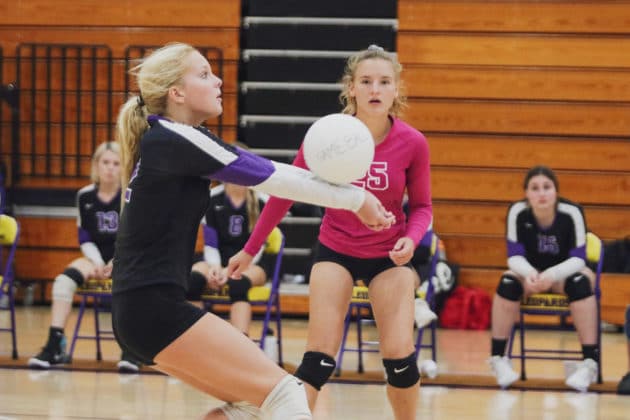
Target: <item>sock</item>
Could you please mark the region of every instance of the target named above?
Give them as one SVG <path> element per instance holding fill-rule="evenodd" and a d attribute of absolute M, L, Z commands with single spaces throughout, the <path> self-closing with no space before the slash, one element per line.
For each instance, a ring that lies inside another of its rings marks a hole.
<path fill-rule="evenodd" d="M 48 342 L 46 347 L 58 348 L 61 346 L 61 342 L 64 336 L 64 332 L 63 328 L 60 328 L 51 326 L 49 329 L 49 333 Z"/>
<path fill-rule="evenodd" d="M 491 355 L 494 356 L 498 356 L 503 357 L 505 353 L 505 351 L 507 344 L 507 339 L 498 339 L 492 338 L 491 347 Z"/>
<path fill-rule="evenodd" d="M 599 360 L 599 352 L 597 347 L 598 346 L 594 344 L 592 345 L 582 345 L 582 351 L 584 359 L 590 358 L 596 362 L 600 361 Z"/>

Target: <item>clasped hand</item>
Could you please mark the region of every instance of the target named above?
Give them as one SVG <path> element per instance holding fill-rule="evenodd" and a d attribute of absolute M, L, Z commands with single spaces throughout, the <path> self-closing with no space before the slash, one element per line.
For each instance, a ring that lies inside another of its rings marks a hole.
<path fill-rule="evenodd" d="M 548 290 L 552 287 L 553 283 L 553 278 L 544 272 L 540 273 L 536 272 L 533 272 L 526 276 L 524 284 L 525 288 L 525 294 L 528 295 L 544 292 Z"/>
<path fill-rule="evenodd" d="M 362 206 L 356 213 L 357 217 L 369 228 L 373 230 L 378 231 L 389 228 L 396 223 L 396 219 L 392 212 L 386 210 L 382 204 L 373 194 L 368 191 L 365 191 L 366 196 Z"/>

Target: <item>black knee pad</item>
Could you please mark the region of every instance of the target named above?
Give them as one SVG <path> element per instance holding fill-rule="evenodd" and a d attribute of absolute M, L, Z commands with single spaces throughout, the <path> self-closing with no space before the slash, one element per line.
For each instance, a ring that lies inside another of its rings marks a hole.
<path fill-rule="evenodd" d="M 330 356 L 321 352 L 308 351 L 304 354 L 302 362 L 295 372 L 295 376 L 305 382 L 312 386 L 319 391 L 321 388 L 328 380 L 334 371 L 336 364 L 335 360 Z"/>
<path fill-rule="evenodd" d="M 564 290 L 568 298 L 569 302 L 573 302 L 584 299 L 593 295 L 593 293 L 590 281 L 587 276 L 583 274 L 578 272 L 568 277 L 565 281 Z"/>
<path fill-rule="evenodd" d="M 188 289 L 186 295 L 186 300 L 197 301 L 201 300 L 201 296 L 203 291 L 206 286 L 207 282 L 206 277 L 201 273 L 197 271 L 192 271 L 190 275 L 188 285 Z"/>
<path fill-rule="evenodd" d="M 518 301 L 521 299 L 523 292 L 523 288 L 521 283 L 518 278 L 512 275 L 508 274 L 504 274 L 501 279 L 499 284 L 497 288 L 497 294 L 502 297 L 508 300 L 513 301 Z"/>
<path fill-rule="evenodd" d="M 248 292 L 252 286 L 251 280 L 246 276 L 242 275 L 241 280 L 229 279 L 227 283 L 229 287 L 228 289 L 229 291 L 230 300 L 232 303 L 240 301 L 248 302 Z"/>
<path fill-rule="evenodd" d="M 74 268 L 70 267 L 69 267 L 64 270 L 63 274 L 67 276 L 73 280 L 77 285 L 77 286 L 81 286 L 84 282 L 85 280 L 83 276 L 80 271 Z"/>
<path fill-rule="evenodd" d="M 401 359 L 383 359 L 383 364 L 387 374 L 387 381 L 389 385 L 398 388 L 408 388 L 417 384 L 420 378 L 420 374 L 417 364 L 415 351 L 406 357 Z"/>

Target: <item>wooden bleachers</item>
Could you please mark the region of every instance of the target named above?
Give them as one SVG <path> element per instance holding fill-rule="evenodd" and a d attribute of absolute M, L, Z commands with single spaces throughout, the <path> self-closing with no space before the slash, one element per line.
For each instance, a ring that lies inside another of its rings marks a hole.
<path fill-rule="evenodd" d="M 240 3 L 229 0 L 218 0 L 210 5 L 203 3 L 188 4 L 182 7 L 163 1 L 140 0 L 121 4 L 114 7 L 106 3 L 60 0 L 53 3 L 43 0 L 0 4 L 0 47 L 4 56 L 2 63 L 2 85 L 18 81 L 17 68 L 18 46 L 28 44 L 99 45 L 104 47 L 95 53 L 99 62 L 95 65 L 97 76 L 94 81 L 90 60 L 83 59 L 83 67 L 68 65 L 62 68 L 59 52 L 53 50 L 49 58 L 56 61 L 50 67 L 40 66 L 37 74 L 31 75 L 28 58 L 21 63 L 21 88 L 28 90 L 37 87 L 34 104 L 31 95 L 21 95 L 22 138 L 34 138 L 36 151 L 46 150 L 50 153 L 58 153 L 63 119 L 59 110 L 65 109 L 65 123 L 71 124 L 79 119 L 99 124 L 97 136 L 100 141 L 113 137 L 111 130 L 118 110 L 126 95 L 125 53 L 128 46 L 153 46 L 175 41 L 185 42 L 198 46 L 219 48 L 223 57 L 222 76 L 225 109 L 221 120 L 223 137 L 231 142 L 236 139 L 239 44 L 240 22 Z M 63 85 L 65 90 L 94 89 L 97 93 L 81 103 L 66 99 L 62 106 L 60 91 Z M 2 151 L 8 153 L 11 149 L 8 106 L 4 105 L 1 117 Z M 92 133 L 87 138 L 67 130 L 65 136 L 76 135 L 82 143 L 92 147 Z M 113 60 L 111 82 L 106 75 L 108 50 Z M 47 123 L 36 126 L 34 136 L 26 125 L 33 121 Z M 49 101 L 40 99 L 46 94 L 40 89 L 49 89 L 52 93 Z M 31 171 L 30 162 L 23 160 L 24 170 Z M 23 178 L 27 182 L 43 183 L 41 179 Z M 75 86 L 79 71 L 81 75 L 81 86 Z M 71 51 L 66 57 L 71 59 L 77 55 Z M 30 142 L 21 142 L 22 147 L 30 147 Z M 218 64 L 213 62 L 214 70 L 218 72 Z M 80 151 L 86 157 L 91 151 Z M 61 174 L 54 168 L 52 175 Z M 58 185 L 63 186 L 63 181 L 57 180 Z M 217 124 L 210 121 L 211 129 Z M 74 153 L 68 148 L 65 153 Z M 111 102 L 108 95 L 112 91 Z"/>
<path fill-rule="evenodd" d="M 21 77 L 28 87 L 43 86 L 55 92 L 61 89 L 94 88 L 97 93 L 94 97 L 95 103 L 67 101 L 63 107 L 66 112 L 65 123 L 73 123 L 79 116 L 83 121 L 91 119 L 95 107 L 98 111 L 94 121 L 104 124 L 97 127 L 82 127 L 64 135 L 81 139 L 79 152 L 86 157 L 92 154 L 91 141 L 93 128 L 100 141 L 110 138 L 108 125 L 113 126 L 118 109 L 124 99 L 126 86 L 125 55 L 126 48 L 131 45 L 160 45 L 174 41 L 186 42 L 194 45 L 220 48 L 224 59 L 222 68 L 224 107 L 222 121 L 224 138 L 231 141 L 236 139 L 239 44 L 240 22 L 241 18 L 240 1 L 220 0 L 211 3 L 191 2 L 184 6 L 162 0 L 138 0 L 118 4 L 114 7 L 107 2 L 61 0 L 57 1 L 36 0 L 27 2 L 1 2 L 0 7 L 0 47 L 4 56 L 0 73 L 2 85 L 16 81 L 17 48 L 19 44 L 38 43 L 54 44 L 103 45 L 111 50 L 112 62 L 112 83 L 105 77 L 92 78 L 92 73 L 85 68 L 65 66 L 65 77 L 60 77 L 61 65 L 52 66 L 52 75 L 40 70 L 35 76 L 29 73 L 29 67 L 23 64 Z M 76 221 L 72 218 L 64 218 L 19 216 L 22 230 L 16 261 L 17 278 L 25 280 L 52 280 L 73 259 L 80 256 L 77 244 Z M 21 97 L 22 138 L 30 138 L 34 129 L 37 150 L 44 150 L 44 143 L 52 154 L 61 152 L 61 98 L 53 94 L 49 103 L 42 101 L 37 92 L 34 104 L 29 94 Z M 89 182 L 87 178 L 26 176 L 12 187 L 27 188 L 64 188 L 76 190 Z M 3 103 L 0 125 L 1 152 L 7 153 L 11 150 L 8 106 Z M 27 172 L 44 164 L 24 157 L 20 163 Z M 65 142 L 65 153 L 77 153 L 75 142 Z M 67 173 L 75 173 L 76 161 L 67 161 L 64 166 Z M 89 158 L 79 163 L 82 174 L 89 174 Z M 62 174 L 60 161 L 52 161 L 52 174 Z M 48 122 L 32 128 L 26 124 L 34 120 Z M 21 144 L 25 152 L 30 152 L 32 146 L 29 141 Z M 77 74 L 80 70 L 82 86 L 76 86 Z M 104 62 L 96 65 L 99 72 L 107 66 Z M 113 92 L 111 103 L 107 98 L 108 88 Z M 49 300 L 50 283 L 43 294 Z M 218 72 L 216 63 L 211 62 L 214 71 Z"/>
<path fill-rule="evenodd" d="M 461 282 L 466 285 L 482 287 L 492 294 L 505 264 L 505 218 L 509 202 L 523 198 L 522 180 L 527 168 L 543 163 L 556 170 L 560 183 L 560 194 L 583 205 L 589 227 L 606 241 L 630 234 L 630 53 L 629 31 L 630 1 L 545 2 L 511 1 L 484 2 L 471 0 L 399 0 L 398 5 L 399 26 L 398 53 L 403 66 L 410 106 L 405 118 L 427 136 L 431 150 L 435 227 L 444 240 L 449 259 L 461 265 Z M 623 307 L 630 301 L 630 276 L 606 274 L 602 283 L 604 320 L 621 324 Z"/>

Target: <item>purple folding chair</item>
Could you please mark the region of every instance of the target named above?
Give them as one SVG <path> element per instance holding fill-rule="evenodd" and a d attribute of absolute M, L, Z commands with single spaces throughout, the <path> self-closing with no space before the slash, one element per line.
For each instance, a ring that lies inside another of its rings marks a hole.
<path fill-rule="evenodd" d="M 72 359 L 77 341 L 88 339 L 96 341 L 96 360 L 102 361 L 101 340 L 116 340 L 111 327 L 107 328 L 103 327 L 99 319 L 99 314 L 105 312 L 111 312 L 112 279 L 99 280 L 91 279 L 86 281 L 77 289 L 76 294 L 81 300 L 79 311 L 68 355 Z M 94 312 L 94 334 L 81 334 L 80 331 L 81 324 L 89 301 L 91 301 Z"/>
<path fill-rule="evenodd" d="M 285 239 L 280 229 L 276 227 L 269 236 L 264 252 L 275 256 L 270 285 L 259 286 L 251 288 L 248 293 L 249 302 L 254 307 L 264 307 L 263 323 L 260 338 L 252 338 L 252 340 L 258 343 L 260 348 L 264 351 L 266 344 L 265 338 L 270 334 L 272 318 L 276 328 L 275 339 L 278 351 L 278 356 L 277 363 L 283 367 L 282 338 L 280 296 L 279 292 L 281 267 L 285 243 Z M 205 306 L 211 310 L 213 305 L 225 305 L 230 303 L 228 286 L 226 284 L 223 289 L 217 292 L 209 290 L 204 291 L 201 298 Z"/>
<path fill-rule="evenodd" d="M 582 350 L 567 350 L 555 348 L 540 348 L 526 347 L 525 340 L 527 326 L 524 321 L 524 315 L 559 315 L 563 321 L 570 314 L 569 302 L 565 294 L 543 293 L 532 295 L 521 302 L 519 317 L 519 323 L 514 326 L 511 333 L 508 349 L 508 357 L 521 359 L 521 379 L 526 381 L 526 359 L 557 360 L 582 360 Z M 598 363 L 598 383 L 602 384 L 601 319 L 601 296 L 600 281 L 604 256 L 604 248 L 601 241 L 595 234 L 588 232 L 586 237 L 587 261 L 590 265 L 596 265 L 595 274 L 596 275 L 594 293 L 597 303 L 597 346 L 600 357 Z M 520 332 L 520 354 L 514 354 L 513 347 L 515 334 L 517 327 Z M 551 329 L 567 329 L 562 321 L 561 325 Z"/>
<path fill-rule="evenodd" d="M 1 327 L 0 331 L 5 332 L 11 332 L 12 338 L 12 359 L 18 359 L 16 339 L 16 326 L 15 313 L 14 290 L 13 286 L 15 277 L 14 268 L 14 259 L 20 230 L 18 222 L 12 217 L 4 214 L 0 214 L 0 271 L 0 301 L 0 310 L 5 310 L 10 311 L 10 327 Z"/>
<path fill-rule="evenodd" d="M 344 353 L 349 352 L 358 352 L 358 362 L 357 373 L 364 373 L 363 354 L 379 352 L 378 341 L 363 339 L 363 324 L 369 323 L 374 325 L 371 306 L 368 295 L 368 288 L 364 286 L 353 286 L 353 293 L 345 319 L 342 340 L 336 363 L 335 376 L 340 376 Z M 432 231 L 428 231 L 431 254 L 431 266 L 429 278 L 427 282 L 428 287 L 425 293 L 417 293 L 417 297 L 424 298 L 428 304 L 430 309 L 435 311 L 435 301 L 433 279 L 436 273 L 436 269 L 439 256 L 437 249 L 438 236 Z M 423 348 L 430 349 L 432 360 L 436 362 L 437 348 L 436 332 L 437 326 L 437 320 L 433 320 L 430 324 L 417 330 L 417 335 L 415 345 L 416 360 Z M 348 333 L 353 320 L 356 321 L 357 335 L 357 347 L 348 347 L 347 342 Z M 431 339 L 429 343 L 423 343 L 423 335 L 426 328 L 430 330 Z"/>

